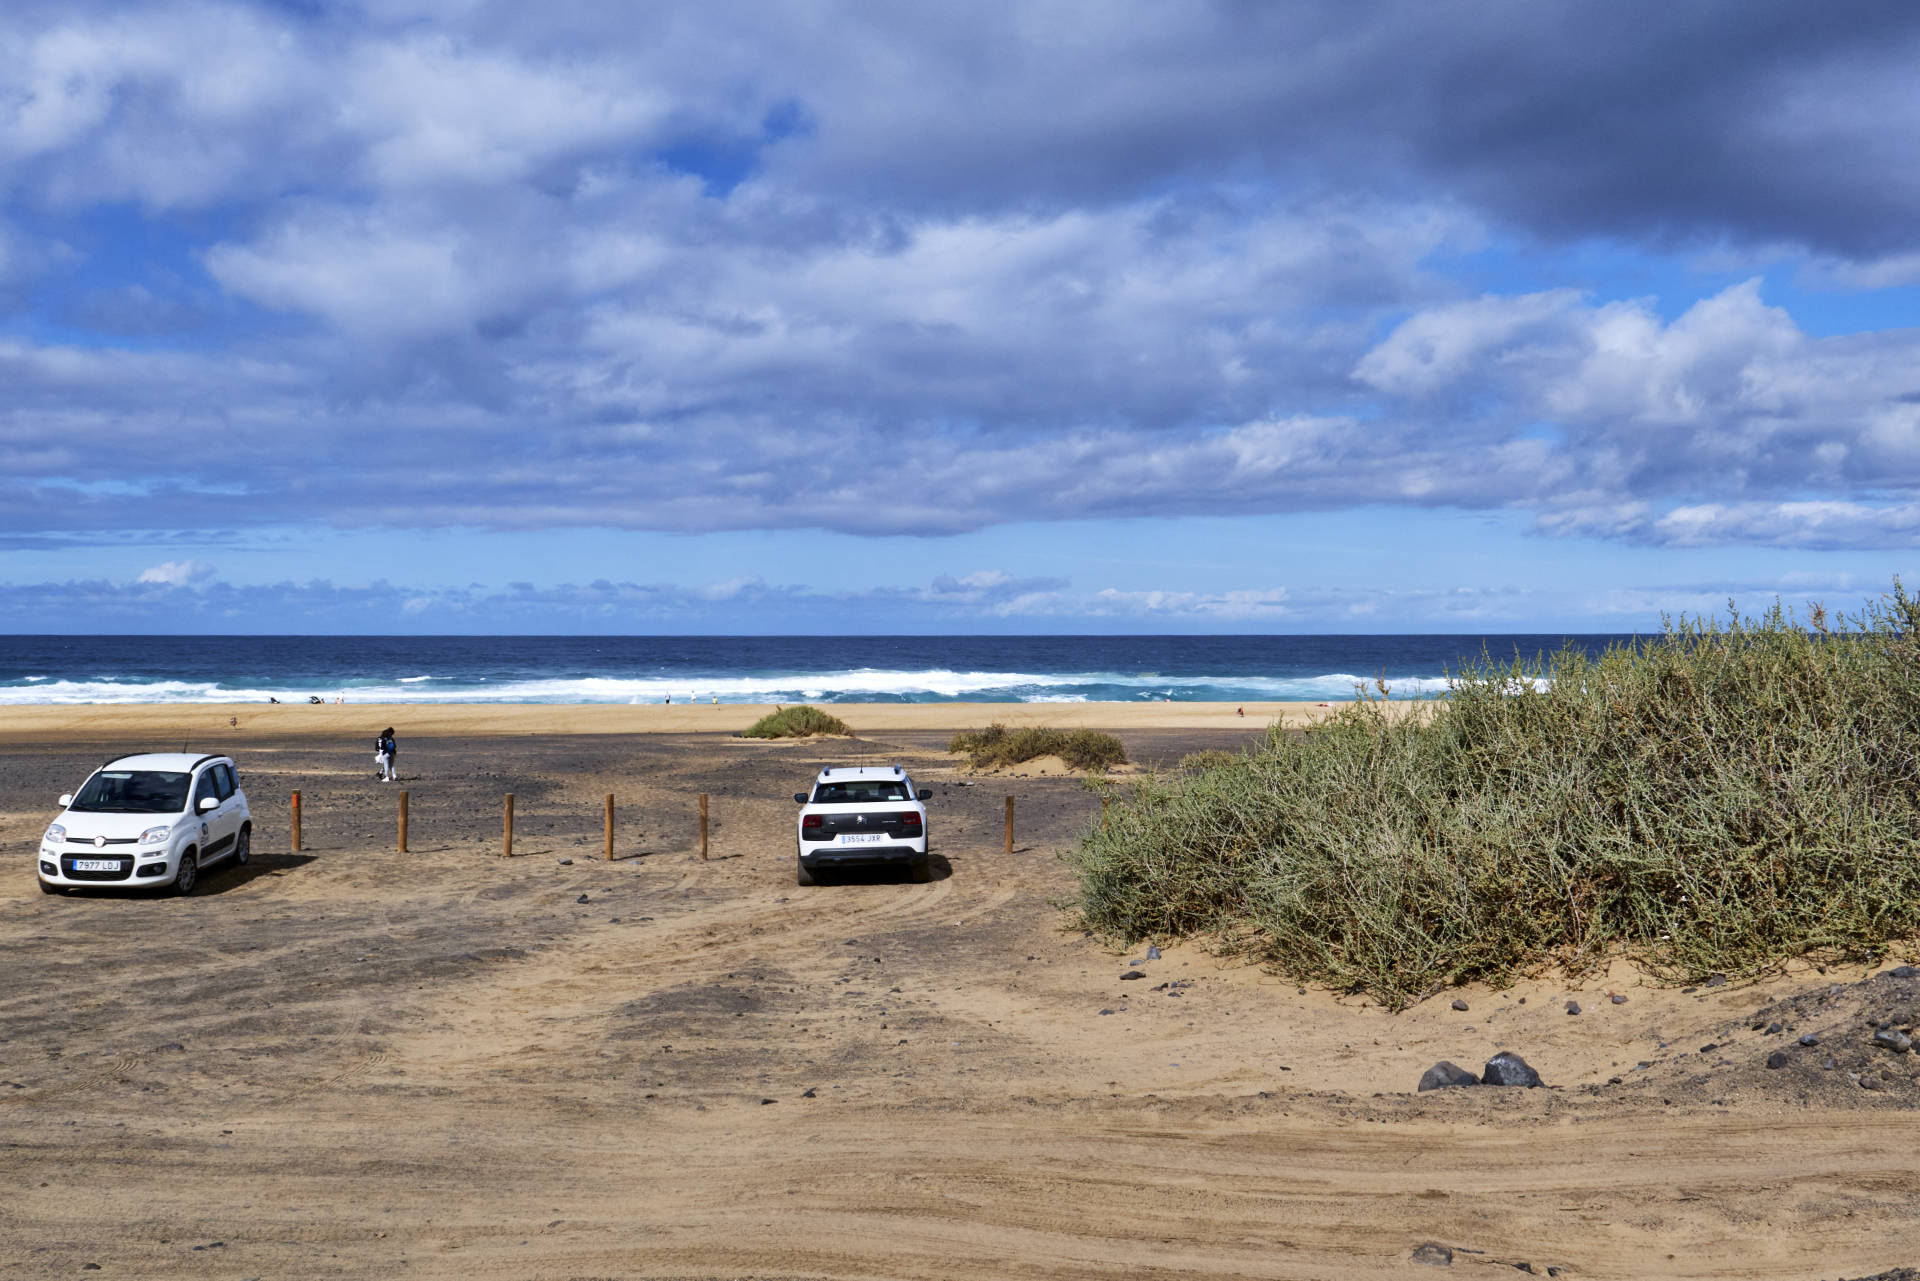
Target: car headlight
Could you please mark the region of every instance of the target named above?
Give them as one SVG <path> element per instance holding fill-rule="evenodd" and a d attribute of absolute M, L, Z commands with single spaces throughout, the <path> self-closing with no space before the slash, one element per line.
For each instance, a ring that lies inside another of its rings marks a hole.
<path fill-rule="evenodd" d="M 63 825 L 56 823 L 48 827 L 43 838 L 46 843 L 57 844 L 65 840 L 67 831 Z"/>
<path fill-rule="evenodd" d="M 172 825 L 164 825 L 150 828 L 140 834 L 139 845 L 151 845 L 164 843 L 172 833 Z"/>

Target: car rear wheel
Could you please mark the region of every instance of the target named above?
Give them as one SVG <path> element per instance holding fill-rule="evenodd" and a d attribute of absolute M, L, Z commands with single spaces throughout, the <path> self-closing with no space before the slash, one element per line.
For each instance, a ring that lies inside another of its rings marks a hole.
<path fill-rule="evenodd" d="M 817 884 L 815 876 L 796 855 L 796 883 L 800 886 L 809 887 Z"/>
<path fill-rule="evenodd" d="M 930 883 L 934 878 L 933 871 L 930 860 L 930 856 L 922 854 L 914 858 L 909 865 L 909 874 L 912 882 L 918 884 Z"/>
<path fill-rule="evenodd" d="M 173 895 L 183 897 L 191 894 L 197 883 L 198 872 L 197 857 L 194 851 L 189 850 L 181 855 L 179 867 L 169 889 Z"/>
<path fill-rule="evenodd" d="M 242 827 L 236 839 L 236 844 L 232 859 L 235 866 L 244 866 L 250 861 L 250 823 Z"/>

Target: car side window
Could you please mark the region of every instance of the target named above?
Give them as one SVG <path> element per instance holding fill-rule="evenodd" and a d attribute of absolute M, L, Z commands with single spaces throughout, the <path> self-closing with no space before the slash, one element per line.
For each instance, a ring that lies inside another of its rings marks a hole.
<path fill-rule="evenodd" d="M 201 801 L 207 798 L 219 799 L 216 772 L 213 768 L 202 773 L 196 784 L 192 800 L 192 808 L 197 810 Z"/>
<path fill-rule="evenodd" d="M 223 801 L 230 799 L 234 793 L 235 787 L 233 775 L 230 767 L 223 763 L 215 764 L 211 772 L 216 775 L 217 796 Z"/>

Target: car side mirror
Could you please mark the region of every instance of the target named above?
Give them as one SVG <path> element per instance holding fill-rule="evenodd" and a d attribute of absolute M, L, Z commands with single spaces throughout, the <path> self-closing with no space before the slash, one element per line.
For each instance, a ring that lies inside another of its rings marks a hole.
<path fill-rule="evenodd" d="M 207 813 L 217 808 L 220 803 L 216 797 L 203 797 L 198 801 L 197 808 L 200 813 Z"/>
<path fill-rule="evenodd" d="M 793 795 L 795 801 L 802 804 L 806 803 L 807 797 L 807 793 L 797 793 Z"/>
<path fill-rule="evenodd" d="M 74 799 L 72 794 L 63 794 L 58 798 L 58 803 L 63 809 L 70 806 Z"/>
<path fill-rule="evenodd" d="M 930 789 L 922 789 L 918 791 L 917 799 L 923 802 L 931 799 L 932 793 Z"/>

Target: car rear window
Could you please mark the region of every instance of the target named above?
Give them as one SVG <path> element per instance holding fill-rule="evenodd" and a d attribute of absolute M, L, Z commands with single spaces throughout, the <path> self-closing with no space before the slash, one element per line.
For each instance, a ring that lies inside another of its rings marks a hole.
<path fill-rule="evenodd" d="M 813 803 L 826 804 L 852 803 L 861 804 L 911 800 L 905 780 L 852 780 L 844 782 L 822 782 L 817 785 L 813 797 Z"/>
<path fill-rule="evenodd" d="M 185 808 L 190 774 L 185 772 L 143 771 L 102 771 L 95 774 L 81 790 L 70 807 L 75 812 L 121 813 L 178 813 Z"/>

